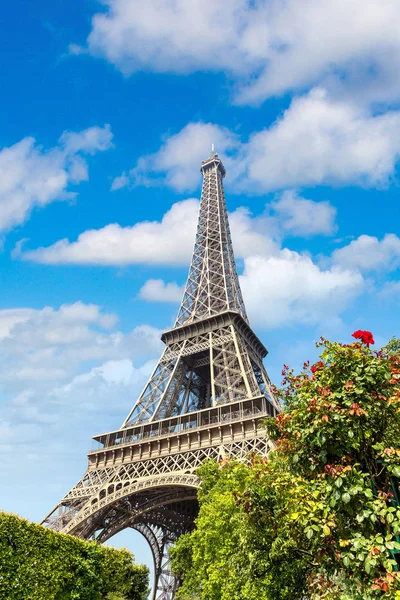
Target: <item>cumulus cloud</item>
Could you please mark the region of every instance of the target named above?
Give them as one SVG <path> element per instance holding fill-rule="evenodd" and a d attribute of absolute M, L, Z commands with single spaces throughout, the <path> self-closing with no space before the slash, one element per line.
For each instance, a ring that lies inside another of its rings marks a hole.
<path fill-rule="evenodd" d="M 333 3 L 328 0 L 312 0 L 306 5 L 295 0 L 284 3 L 275 0 L 261 4 L 270 6 L 265 16 L 270 26 L 269 51 L 264 68 L 240 90 L 238 101 L 244 103 L 259 102 L 265 98 L 292 90 L 307 88 L 322 80 L 334 89 L 343 88 L 340 93 L 355 95 L 362 101 L 389 101 L 399 97 L 399 92 L 393 84 L 393 77 L 397 78 L 400 68 L 400 48 L 398 19 L 400 15 L 400 8 L 397 0 L 338 0 Z M 361 76 L 366 84 L 360 89 L 359 82 Z"/>
<path fill-rule="evenodd" d="M 349 307 L 354 299 L 365 291 L 365 283 L 363 277 L 357 270 L 347 269 L 336 266 L 322 270 L 309 256 L 285 249 L 280 250 L 275 246 L 264 254 L 248 255 L 244 260 L 244 270 L 240 280 L 246 306 L 251 322 L 264 330 L 301 324 L 313 325 L 325 322 L 327 318 L 337 318 L 345 309 Z M 147 281 L 140 291 L 139 296 L 144 300 L 158 302 L 181 302 L 183 289 L 175 283 L 166 283 L 161 279 Z"/>
<path fill-rule="evenodd" d="M 82 233 L 75 242 L 70 242 L 66 239 L 61 240 L 49 247 L 26 252 L 21 255 L 25 260 L 31 260 L 47 264 L 94 264 L 117 265 L 135 264 L 184 265 L 189 261 L 195 235 L 196 223 L 198 212 L 198 201 L 194 199 L 188 199 L 174 204 L 165 214 L 161 221 L 150 221 L 140 222 L 130 227 L 122 227 L 118 224 L 111 224 L 99 230 L 88 230 Z"/>
<path fill-rule="evenodd" d="M 245 185 L 257 187 L 264 191 L 278 188 L 325 184 L 343 185 L 352 183 L 369 186 L 384 185 L 393 174 L 400 150 L 399 136 L 400 130 L 400 111 L 395 111 L 375 116 L 353 104 L 334 100 L 322 88 L 316 88 L 305 96 L 294 99 L 291 105 L 277 121 L 268 129 L 254 134 L 245 148 L 245 157 L 247 168 Z"/>
<path fill-rule="evenodd" d="M 133 390 L 138 390 L 142 386 L 154 367 L 154 360 L 147 361 L 139 367 L 135 367 L 131 359 L 127 358 L 107 361 L 82 374 L 77 375 L 65 385 L 52 389 L 49 394 L 50 403 L 57 408 L 71 406 L 71 396 L 75 405 L 83 408 L 84 412 L 91 412 L 100 408 L 108 415 L 110 409 L 116 413 L 123 413 L 125 416 L 136 401 L 136 397 L 129 397 Z"/>
<path fill-rule="evenodd" d="M 0 477 L 7 481 L 13 473 L 13 486 L 3 490 L 1 507 L 26 514 L 26 498 L 34 489 L 42 489 L 43 495 L 33 495 L 30 503 L 30 518 L 41 519 L 56 501 L 60 499 L 83 473 L 86 467 L 86 455 L 92 435 L 119 427 L 133 406 L 161 351 L 160 331 L 147 325 L 140 325 L 127 332 L 118 330 L 116 315 L 103 311 L 99 305 L 78 302 L 55 307 L 47 306 L 40 310 L 31 308 L 0 310 L 0 399 L 2 407 L 0 422 L 0 452 L 7 458 L 0 463 Z"/>
<path fill-rule="evenodd" d="M 144 3 L 137 0 L 106 0 L 106 10 L 94 15 L 86 49 L 93 55 L 103 57 L 114 65 L 127 76 L 138 71 L 186 73 L 202 70 L 224 71 L 235 78 L 237 86 L 236 102 L 257 103 L 268 97 L 311 86 L 320 81 L 332 82 L 333 87 L 339 83 L 354 93 L 361 75 L 365 79 L 362 94 L 372 100 L 392 100 L 400 97 L 397 84 L 400 68 L 400 8 L 397 0 L 309 0 L 306 5 L 298 0 L 263 0 L 255 3 L 250 0 L 215 0 L 211 2 L 176 0 L 149 0 Z M 85 50 L 72 44 L 71 53 L 78 54 Z"/>
<path fill-rule="evenodd" d="M 386 186 L 393 176 L 400 152 L 400 111 L 391 111 L 375 115 L 368 110 L 351 102 L 334 99 L 325 89 L 315 88 L 306 95 L 294 98 L 288 109 L 268 128 L 253 133 L 248 140 L 241 140 L 226 129 L 217 125 L 208 123 L 190 123 L 179 132 L 165 139 L 158 152 L 141 158 L 129 174 L 124 173 L 113 182 L 113 189 L 119 189 L 125 185 L 157 185 L 162 182 L 178 191 L 197 189 L 199 182 L 198 170 L 202 160 L 209 156 L 211 143 L 215 143 L 227 169 L 226 185 L 232 193 L 248 192 L 260 194 L 281 189 L 324 184 L 339 185 Z"/>
<path fill-rule="evenodd" d="M 258 11 L 252 11 L 254 22 L 250 22 L 248 9 L 250 4 L 244 0 L 232 0 L 228 5 L 222 0 L 206 3 L 196 0 L 188 3 L 183 0 L 164 1 L 154 0 L 144 3 L 138 1 L 112 0 L 106 3 L 108 10 L 93 17 L 92 30 L 88 38 L 88 48 L 92 54 L 105 57 L 126 75 L 141 70 L 153 70 L 157 72 L 178 72 L 183 73 L 200 69 L 231 68 L 245 72 L 252 64 L 254 55 L 262 56 L 262 50 L 266 48 L 265 42 L 258 50 L 259 34 L 256 40 L 252 40 L 252 35 L 266 31 L 255 20 L 259 15 Z"/>
<path fill-rule="evenodd" d="M 111 188 L 111 191 L 115 191 L 129 186 L 131 181 L 130 177 L 127 173 L 123 172 L 120 176 L 114 178 L 112 182 Z"/>
<path fill-rule="evenodd" d="M 0 355 L 2 367 L 0 369 L 0 387 L 7 393 L 21 392 L 27 388 L 44 391 L 48 389 L 49 383 L 63 383 L 73 376 L 77 368 L 94 361 L 117 360 L 124 358 L 149 357 L 160 348 L 159 332 L 148 326 L 139 326 L 130 332 L 123 334 L 115 329 L 117 321 L 116 315 L 103 312 L 99 306 L 80 302 L 63 305 L 59 308 L 45 307 L 41 310 L 29 309 L 14 309 L 0 310 Z"/>
<path fill-rule="evenodd" d="M 400 281 L 390 281 L 385 283 L 378 295 L 380 298 L 386 301 L 393 302 L 399 304 L 400 300 Z"/>
<path fill-rule="evenodd" d="M 162 182 L 179 191 L 191 190 L 196 189 L 200 181 L 200 163 L 211 154 L 211 146 L 213 142 L 220 153 L 233 150 L 240 145 L 237 137 L 227 129 L 211 123 L 188 123 L 178 134 L 168 136 L 158 152 L 140 158 L 137 164 L 128 174 L 124 172 L 112 182 L 111 190 L 117 190 L 130 185 L 140 185 L 151 186 Z"/>
<path fill-rule="evenodd" d="M 248 208 L 244 207 L 240 207 L 233 212 L 229 214 L 229 220 L 235 256 L 240 259 L 253 254 L 273 253 L 279 247 L 278 241 L 280 234 L 276 222 L 270 219 L 266 213 L 259 216 L 254 217 Z"/>
<path fill-rule="evenodd" d="M 4 309 L 0 311 L 0 340 L 8 336 L 15 325 L 19 323 L 26 322 L 33 313 L 33 309 L 27 308 L 17 308 L 15 309 Z"/>
<path fill-rule="evenodd" d="M 288 325 L 298 322 L 317 323 L 328 315 L 339 315 L 364 288 L 364 281 L 356 266 L 336 266 L 323 270 L 314 263 L 310 257 L 280 248 L 280 237 L 284 231 L 305 235 L 332 232 L 334 212 L 328 203 L 316 203 L 289 193 L 275 200 L 265 214 L 255 218 L 243 206 L 230 215 L 232 234 L 236 256 L 244 259 L 244 269 L 241 281 L 249 314 L 254 322 L 266 328 Z M 52 246 L 25 254 L 26 259 L 54 264 L 72 262 L 82 264 L 124 264 L 140 262 L 174 266 L 187 265 L 191 255 L 199 202 L 191 199 L 176 204 L 165 214 L 161 222 L 139 223 L 131 228 L 109 226 L 101 230 L 83 233 L 75 243 L 59 242 Z M 74 314 L 74 324 L 46 333 L 46 340 L 66 341 L 79 340 L 81 345 L 87 336 L 91 337 L 86 324 L 80 326 L 77 317 L 81 312 L 94 323 L 112 326 L 112 317 L 100 314 L 98 307 L 76 306 L 61 309 L 57 318 Z M 175 283 L 155 279 L 145 282 L 138 295 L 146 301 L 165 302 L 180 302 L 183 289 Z M 13 313 L 4 315 L 4 329 L 12 319 L 19 319 L 25 316 Z M 94 349 L 89 343 L 88 356 L 104 356 L 96 345 Z M 118 233 L 111 243 L 105 234 L 109 228 Z M 25 364 L 24 371 L 19 376 L 32 377 L 34 373 Z M 33 327 L 31 337 L 40 341 L 45 329 L 38 335 Z M 298 215 L 297 201 L 305 214 Z M 79 351 L 79 357 L 85 356 L 82 346 Z M 55 371 L 54 378 L 61 378 L 61 373 Z M 22 339 L 30 328 L 24 327 Z M 61 360 L 58 368 L 62 369 L 64 364 Z M 120 345 L 116 336 L 114 344 Z M 40 369 L 35 376 L 40 377 Z"/>
<path fill-rule="evenodd" d="M 130 227 L 122 227 L 117 224 L 111 224 L 99 230 L 89 230 L 82 233 L 74 243 L 66 239 L 61 240 L 49 247 L 24 252 L 18 247 L 13 255 L 23 259 L 48 264 L 94 264 L 115 265 L 142 264 L 172 266 L 188 266 L 193 248 L 199 208 L 199 202 L 193 198 L 174 203 L 160 221 L 140 222 Z M 252 217 L 248 209 L 242 207 L 230 214 L 230 222 L 236 257 L 243 257 L 255 252 L 265 252 L 275 248 L 266 216 Z"/>
<path fill-rule="evenodd" d="M 317 203 L 296 196 L 293 191 L 276 199 L 264 214 L 258 217 L 252 217 L 248 210 L 242 207 L 230 215 L 232 234 L 236 256 L 244 259 L 244 270 L 240 278 L 247 308 L 252 322 L 261 327 L 269 329 L 301 323 L 316 324 L 325 320 L 327 316 L 336 317 L 351 304 L 355 297 L 365 291 L 364 279 L 357 269 L 338 266 L 322 269 L 308 256 L 280 248 L 280 236 L 287 232 L 304 235 L 329 234 L 334 231 L 335 211 L 328 202 Z M 139 297 L 146 301 L 163 302 L 181 302 L 183 289 L 174 282 L 166 282 L 160 279 L 151 279 L 146 282 L 139 292 Z"/>
<path fill-rule="evenodd" d="M 77 184 L 88 179 L 88 168 L 85 154 L 92 154 L 109 149 L 112 145 L 112 135 L 109 124 L 104 127 L 92 127 L 80 132 L 64 132 L 60 138 L 58 145 L 48 150 L 43 149 L 33 137 L 28 137 L 9 147 L 5 147 L 0 150 L 0 230 L 7 230 L 25 221 L 34 207 L 42 207 L 54 201 L 74 197 L 75 193 L 70 190 L 70 184 Z"/>
<path fill-rule="evenodd" d="M 400 238 L 394 234 L 386 234 L 380 241 L 377 237 L 366 235 L 362 235 L 348 245 L 334 251 L 332 258 L 333 262 L 346 268 L 359 269 L 364 271 L 373 270 L 395 270 L 400 264 Z"/>
<path fill-rule="evenodd" d="M 109 123 L 102 128 L 97 126 L 91 127 L 85 130 L 78 132 L 65 131 L 61 136 L 59 140 L 60 143 L 65 149 L 68 154 L 74 154 L 78 152 L 84 152 L 92 155 L 99 151 L 104 151 L 111 148 L 113 135 Z"/>
<path fill-rule="evenodd" d="M 182 300 L 184 287 L 178 285 L 174 282 L 166 283 L 161 279 L 151 279 L 146 281 L 144 285 L 141 288 L 138 295 L 143 300 L 154 302 L 159 302 L 178 303 Z"/>
<path fill-rule="evenodd" d="M 288 234 L 308 237 L 314 235 L 331 235 L 336 232 L 337 227 L 335 223 L 336 213 L 336 209 L 328 201 L 316 202 L 312 200 L 300 197 L 296 191 L 292 190 L 287 190 L 282 193 L 280 197 L 269 205 L 271 214 L 275 215 L 283 232 Z"/>
<path fill-rule="evenodd" d="M 355 297 L 364 291 L 364 282 L 362 276 L 357 272 L 336 267 L 324 270 L 320 269 L 309 256 L 284 249 L 273 256 L 254 256 L 246 259 L 243 275 L 239 278 L 249 316 L 252 322 L 262 327 L 270 329 L 301 323 L 316 324 L 324 321 L 328 318 L 339 315 L 352 301 Z"/>

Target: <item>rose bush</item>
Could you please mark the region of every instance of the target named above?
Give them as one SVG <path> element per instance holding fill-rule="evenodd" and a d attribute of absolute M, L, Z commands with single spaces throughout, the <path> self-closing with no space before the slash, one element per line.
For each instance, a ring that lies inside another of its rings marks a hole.
<path fill-rule="evenodd" d="M 364 600 L 377 598 L 400 599 L 400 517 L 399 494 L 400 460 L 400 342 L 392 339 L 387 346 L 377 351 L 369 349 L 374 337 L 361 331 L 360 342 L 341 344 L 323 339 L 318 344 L 322 350 L 320 360 L 311 366 L 307 363 L 298 375 L 285 365 L 282 387 L 274 391 L 285 407 L 281 415 L 267 422 L 267 429 L 277 448 L 266 458 L 251 456 L 247 464 L 232 460 L 219 464 L 209 461 L 201 467 L 199 474 L 203 481 L 199 496 L 200 510 L 194 532 L 181 537 L 172 554 L 174 568 L 183 575 L 183 585 L 179 593 L 180 599 L 219 600 L 242 600 L 317 599 Z"/>

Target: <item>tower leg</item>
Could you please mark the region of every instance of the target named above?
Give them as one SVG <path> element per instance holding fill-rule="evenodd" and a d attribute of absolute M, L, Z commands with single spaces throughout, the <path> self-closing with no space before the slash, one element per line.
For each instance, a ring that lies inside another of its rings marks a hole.
<path fill-rule="evenodd" d="M 152 600 L 175 600 L 175 596 L 180 584 L 180 580 L 172 573 L 170 565 L 169 548 L 176 542 L 177 536 L 172 534 L 169 530 L 165 529 L 161 526 L 143 522 L 132 524 L 132 527 L 138 531 L 145 537 L 149 544 L 153 555 L 155 571 L 154 582 L 154 587 L 152 596 Z"/>
<path fill-rule="evenodd" d="M 156 574 L 155 588 L 153 594 L 153 600 L 174 600 L 177 591 L 180 583 L 171 570 L 169 552 L 169 548 L 173 542 L 166 531 L 163 536 L 161 555 L 161 559 L 158 571 Z"/>

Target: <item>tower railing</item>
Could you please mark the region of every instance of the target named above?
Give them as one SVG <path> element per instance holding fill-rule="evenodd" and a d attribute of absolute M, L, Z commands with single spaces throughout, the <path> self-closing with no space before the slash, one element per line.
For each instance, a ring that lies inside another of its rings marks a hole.
<path fill-rule="evenodd" d="M 216 423 L 224 423 L 237 421 L 254 416 L 276 416 L 277 410 L 266 397 L 257 397 L 201 410 L 174 417 L 110 432 L 105 435 L 94 436 L 92 448 L 89 454 L 93 454 L 100 450 L 126 446 L 145 441 L 151 438 L 161 438 L 195 429 L 205 429 Z"/>

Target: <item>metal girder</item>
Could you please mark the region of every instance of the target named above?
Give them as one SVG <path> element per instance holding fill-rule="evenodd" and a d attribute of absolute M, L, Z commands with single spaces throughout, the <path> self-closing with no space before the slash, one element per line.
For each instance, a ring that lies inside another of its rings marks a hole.
<path fill-rule="evenodd" d="M 225 174 L 225 169 L 216 154 L 202 164 L 203 184 L 198 225 L 193 255 L 185 290 L 184 295 L 175 326 L 191 322 L 229 310 L 233 310 L 239 313 L 247 321 L 247 316 L 240 288 L 233 250 L 222 181 Z"/>
<path fill-rule="evenodd" d="M 93 438 L 98 447 L 90 452 L 87 472 L 43 521 L 44 525 L 55 530 L 103 543 L 121 530 L 130 527 L 142 533 L 149 543 L 154 557 L 155 577 L 153 600 L 173 600 L 180 583 L 171 572 L 168 550 L 181 534 L 192 529 L 197 511 L 197 490 L 200 484 L 195 472 L 206 459 L 222 460 L 229 457 L 245 460 L 254 451 L 266 457 L 272 446 L 264 427 L 265 416 L 277 414 L 280 408 L 272 393 L 270 382 L 262 361 L 268 351 L 250 328 L 240 288 L 233 251 L 222 182 L 225 170 L 219 157 L 213 152 L 211 157 L 202 163 L 203 184 L 198 225 L 193 255 L 183 299 L 174 328 L 163 332 L 162 339 L 166 347 L 147 384 L 120 429 Z"/>
<path fill-rule="evenodd" d="M 224 319 L 219 327 L 214 327 L 211 331 L 178 341 L 166 347 L 162 356 L 140 397 L 121 427 L 126 428 L 133 424 L 159 420 L 218 404 L 265 395 L 271 402 L 272 395 L 269 379 L 262 362 L 262 358 L 255 348 L 249 345 L 248 340 L 237 326 L 235 318 L 228 321 Z M 188 406 L 184 401 L 192 387 L 194 392 L 193 402 Z M 199 396 L 196 390 L 199 382 L 203 383 L 203 396 Z"/>
<path fill-rule="evenodd" d="M 220 460 L 233 457 L 244 460 L 253 452 L 266 456 L 273 445 L 261 429 L 257 436 L 218 446 L 212 445 L 204 449 L 146 461 L 145 472 L 141 462 L 121 466 L 111 477 L 105 482 L 82 504 L 77 507 L 73 498 L 74 489 L 59 503 L 65 508 L 61 516 L 57 507 L 42 523 L 49 528 L 74 535 L 83 539 L 90 539 L 103 543 L 120 531 L 129 526 L 144 531 L 144 525 L 163 533 L 163 540 L 168 540 L 168 544 L 160 549 L 158 554 L 153 552 L 156 568 L 156 590 L 158 595 L 153 595 L 153 600 L 172 600 L 178 584 L 169 570 L 169 560 L 165 552 L 169 546 L 173 542 L 183 533 L 190 530 L 193 526 L 197 503 L 196 497 L 199 481 L 195 472 L 205 459 L 213 459 Z M 79 481 L 75 489 L 80 489 Z M 149 534 L 144 536 L 149 540 Z"/>

